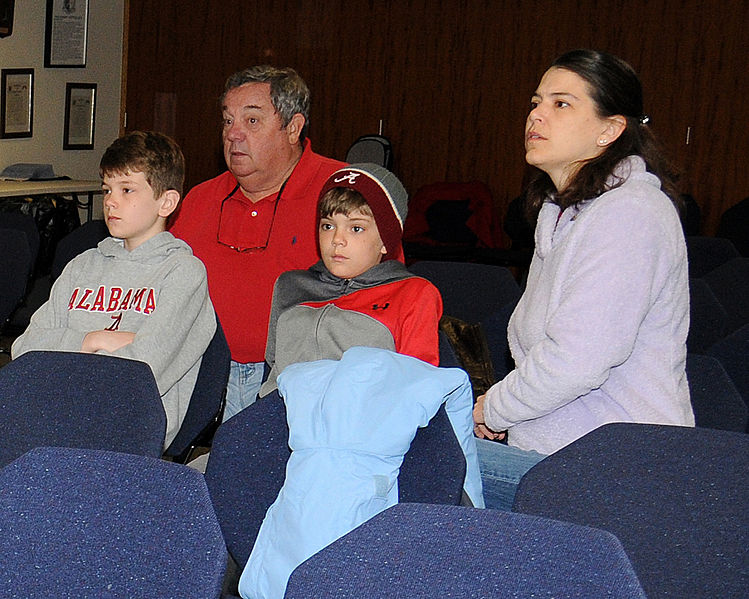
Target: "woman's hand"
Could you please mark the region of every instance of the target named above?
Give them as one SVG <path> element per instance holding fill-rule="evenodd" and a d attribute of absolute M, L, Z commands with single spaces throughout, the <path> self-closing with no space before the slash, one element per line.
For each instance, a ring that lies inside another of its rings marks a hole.
<path fill-rule="evenodd" d="M 484 418 L 484 404 L 486 396 L 485 394 L 478 397 L 474 406 L 473 412 L 474 426 L 474 432 L 477 437 L 492 440 L 499 441 L 504 439 L 506 435 L 506 431 L 498 432 L 493 431 L 486 426 Z"/>

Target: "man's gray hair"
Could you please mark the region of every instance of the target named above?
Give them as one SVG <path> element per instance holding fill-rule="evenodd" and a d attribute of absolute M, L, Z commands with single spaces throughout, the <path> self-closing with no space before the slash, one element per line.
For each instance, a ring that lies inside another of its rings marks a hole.
<path fill-rule="evenodd" d="M 235 73 L 228 77 L 221 100 L 222 106 L 226 95 L 230 90 L 248 83 L 269 83 L 271 102 L 285 129 L 295 114 L 300 113 L 305 118 L 305 123 L 300 135 L 300 143 L 305 140 L 309 122 L 310 93 L 307 85 L 293 68 L 278 68 L 267 65 L 260 65 L 251 67 Z"/>

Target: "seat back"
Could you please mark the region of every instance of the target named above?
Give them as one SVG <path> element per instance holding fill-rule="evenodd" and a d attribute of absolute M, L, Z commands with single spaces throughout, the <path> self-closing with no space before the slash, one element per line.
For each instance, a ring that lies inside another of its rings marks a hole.
<path fill-rule="evenodd" d="M 408 267 L 411 272 L 432 282 L 439 290 L 443 300 L 443 313 L 471 323 L 478 323 L 508 303 L 517 301 L 521 294 L 519 286 L 509 269 L 501 266 L 472 263 L 445 261 L 419 261 Z"/>
<path fill-rule="evenodd" d="M 392 171 L 393 156 L 392 145 L 389 139 L 381 135 L 364 135 L 355 140 L 348 150 L 344 161 L 350 164 L 359 163 L 373 163 Z"/>
<path fill-rule="evenodd" d="M 646 597 L 619 541 L 607 532 L 548 519 L 496 511 L 450 506 L 400 503 L 382 512 L 311 557 L 292 572 L 285 594 L 285 598 L 332 597 L 339 599 L 367 599 L 373 597 L 386 597 L 394 599 L 425 599 L 435 597 L 458 597 L 465 599 L 492 597 L 553 597 L 559 599 L 587 597 L 606 597 L 612 599 L 632 599 Z"/>
<path fill-rule="evenodd" d="M 288 442 L 289 434 L 284 403 L 275 390 L 271 395 L 258 400 L 221 424 L 215 434 L 205 473 L 205 478 L 224 537 L 228 551 L 241 569 L 248 559 L 266 512 L 275 500 L 285 480 L 285 469 L 290 453 Z"/>
<path fill-rule="evenodd" d="M 399 502 L 424 503 L 458 505 L 461 499 L 466 470 L 465 457 L 453 429 L 446 411 L 444 405 L 439 408 L 427 427 L 418 429 L 409 449 L 404 458 L 399 475 Z"/>
<path fill-rule="evenodd" d="M 439 366 L 449 368 L 460 368 L 462 367 L 454 348 L 451 344 L 449 339 L 443 330 L 439 330 L 438 336 Z"/>
<path fill-rule="evenodd" d="M 222 328 L 217 316 L 216 331 L 202 358 L 201 364 L 188 408 L 179 431 L 170 445 L 165 451 L 165 455 L 181 463 L 187 463 L 195 447 L 200 446 L 210 447 L 213 436 L 221 421 L 225 405 L 231 360 L 231 354 Z"/>
<path fill-rule="evenodd" d="M 749 544 L 749 488 L 746 483 L 746 474 L 749 469 L 749 435 L 727 431 L 658 425 L 619 423 L 600 427 L 539 462 L 521 480 L 512 511 L 542 516 L 607 530 L 620 540 L 648 597 L 736 597 L 745 596 L 747 585 L 746 561 L 746 548 Z"/>
<path fill-rule="evenodd" d="M 698 353 L 703 353 L 712 345 L 726 335 L 728 323 L 728 315 L 704 279 L 689 278 L 690 314 L 690 325 L 687 340 L 687 348 L 689 352 Z"/>
<path fill-rule="evenodd" d="M 56 446 L 101 449 L 158 457 L 162 454 L 166 424 L 166 418 L 160 396 L 150 367 L 145 363 L 107 355 L 49 351 L 34 351 L 23 354 L 0 369 L 0 417 L 5 432 L 0 437 L 0 467 L 36 446 Z"/>
<path fill-rule="evenodd" d="M 14 229 L 23 233 L 29 248 L 31 260 L 31 273 L 33 273 L 39 253 L 41 241 L 39 230 L 35 221 L 31 215 L 15 211 L 0 211 L 0 228 L 9 229 Z"/>
<path fill-rule="evenodd" d="M 708 348 L 708 354 L 720 362 L 745 403 L 749 408 L 749 369 L 747 365 L 749 361 L 749 323 Z M 746 431 L 749 432 L 749 424 Z"/>
<path fill-rule="evenodd" d="M 703 278 L 727 313 L 727 332 L 731 333 L 749 322 L 749 258 L 737 257 L 728 261 L 706 274 Z"/>
<path fill-rule="evenodd" d="M 200 473 L 188 467 L 152 458 L 105 451 L 64 448 L 36 448 L 0 470 L 0 530 L 4 539 L 0 550 L 0 564 L 13 575 L 0 577 L 0 597 L 73 597 L 85 599 L 103 598 L 168 597 L 207 599 L 219 597 L 226 564 L 226 550 L 204 481 Z"/>
<path fill-rule="evenodd" d="M 714 357 L 689 352 L 686 363 L 686 370 L 689 386 L 691 402 L 695 417 L 696 425 L 700 427 L 735 431 L 742 432 L 746 431 L 749 421 L 748 409 L 741 396 L 720 362 Z"/>
<path fill-rule="evenodd" d="M 74 258 L 85 250 L 96 247 L 100 241 L 110 235 L 104 220 L 93 220 L 85 223 L 75 229 L 62 238 L 57 244 L 54 254 L 51 269 L 51 277 L 53 281 L 58 278 L 67 264 Z"/>
<path fill-rule="evenodd" d="M 689 236 L 685 238 L 687 247 L 689 271 L 689 277 L 701 277 L 726 262 L 740 255 L 734 245 L 729 240 L 719 237 Z"/>
<path fill-rule="evenodd" d="M 501 266 L 473 263 L 442 261 L 419 261 L 408 267 L 413 273 L 427 279 L 437 287 L 442 296 L 444 314 L 458 318 L 469 323 L 481 325 L 481 331 L 486 340 L 494 380 L 490 384 L 502 379 L 514 366 L 509 350 L 507 331 L 509 319 L 521 294 L 520 287 L 509 269 Z M 475 364 L 482 364 L 484 360 L 484 352 L 477 352 L 469 362 Z M 463 348 L 466 351 L 472 351 L 471 346 Z"/>
<path fill-rule="evenodd" d="M 274 392 L 266 397 L 258 400 L 219 426 L 216 432 L 206 469 L 205 476 L 229 552 L 242 569 L 248 559 L 266 512 L 276 499 L 285 480 L 286 466 L 290 453 L 288 442 L 289 434 L 284 403 L 278 392 Z M 399 492 L 401 500 L 431 503 L 460 503 L 465 472 L 465 459 L 453 431 L 443 405 L 426 428 L 419 429 L 403 462 L 399 479 Z"/>
<path fill-rule="evenodd" d="M 30 274 L 33 266 L 31 252 L 25 234 L 19 230 L 0 228 L 0 267 L 0 331 L 24 297 Z"/>

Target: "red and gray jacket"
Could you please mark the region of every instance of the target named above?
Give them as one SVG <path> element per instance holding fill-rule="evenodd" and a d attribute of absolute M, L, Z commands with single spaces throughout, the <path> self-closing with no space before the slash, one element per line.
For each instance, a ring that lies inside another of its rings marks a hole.
<path fill-rule="evenodd" d="M 358 346 L 382 348 L 414 357 L 435 365 L 439 364 L 438 325 L 442 312 L 442 301 L 438 290 L 428 281 L 409 272 L 403 264 L 395 260 L 389 260 L 373 267 L 354 279 L 342 279 L 333 275 L 319 262 L 307 270 L 288 271 L 279 277 L 274 288 L 265 358 L 271 369 L 268 379 L 263 385 L 259 394 L 261 398 L 276 389 L 276 378 L 285 367 L 294 363 L 328 359 L 338 360 L 349 347 Z"/>

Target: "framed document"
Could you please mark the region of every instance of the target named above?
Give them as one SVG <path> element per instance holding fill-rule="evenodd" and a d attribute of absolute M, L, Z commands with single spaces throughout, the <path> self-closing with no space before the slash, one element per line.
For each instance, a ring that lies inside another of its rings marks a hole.
<path fill-rule="evenodd" d="M 97 85 L 92 83 L 66 83 L 66 90 L 63 149 L 93 149 L 94 142 L 95 110 Z"/>
<path fill-rule="evenodd" d="M 45 35 L 45 45 L 44 66 L 55 68 L 86 67 L 86 61 L 89 0 L 47 0 Z"/>
<path fill-rule="evenodd" d="M 34 69 L 2 69 L 0 78 L 2 86 L 2 90 L 0 98 L 0 138 L 15 138 L 32 137 L 33 123 L 33 95 Z"/>

